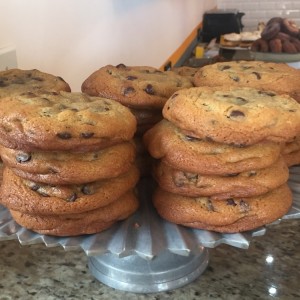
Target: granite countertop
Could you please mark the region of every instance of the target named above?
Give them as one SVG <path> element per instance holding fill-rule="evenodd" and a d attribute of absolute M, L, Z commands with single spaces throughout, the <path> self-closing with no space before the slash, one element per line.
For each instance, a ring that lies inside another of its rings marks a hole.
<path fill-rule="evenodd" d="M 15 240 L 0 242 L 1 255 L 0 260 L 0 300 L 17 299 L 41 299 L 45 300 L 60 299 L 171 299 L 253 299 L 300 299 L 300 289 L 299 285 L 300 273 L 299 269 L 300 263 L 300 220 L 284 220 L 279 224 L 269 226 L 265 235 L 253 238 L 247 250 L 233 247 L 224 244 L 210 250 L 210 262 L 204 273 L 193 282 L 175 290 L 152 294 L 134 294 L 113 289 L 103 284 L 92 276 L 87 266 L 88 257 L 81 250 L 67 251 L 60 247 L 47 248 L 44 244 L 39 244 L 22 246 Z"/>

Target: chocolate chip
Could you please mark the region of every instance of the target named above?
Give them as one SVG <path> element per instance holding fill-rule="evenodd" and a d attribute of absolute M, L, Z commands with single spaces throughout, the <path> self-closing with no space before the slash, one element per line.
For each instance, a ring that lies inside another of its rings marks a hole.
<path fill-rule="evenodd" d="M 24 153 L 19 153 L 16 155 L 16 159 L 18 163 L 23 163 L 27 162 L 31 160 L 31 154 L 23 152 Z"/>
<path fill-rule="evenodd" d="M 81 137 L 86 139 L 91 138 L 95 135 L 94 134 L 93 132 L 84 132 L 80 134 Z"/>
<path fill-rule="evenodd" d="M 245 115 L 242 111 L 236 110 L 234 110 L 230 112 L 230 117 L 234 118 L 245 117 Z"/>
<path fill-rule="evenodd" d="M 240 81 L 240 78 L 239 77 L 235 75 L 231 75 L 230 78 L 235 81 L 238 82 Z"/>
<path fill-rule="evenodd" d="M 32 77 L 33 80 L 40 81 L 40 82 L 44 81 L 44 79 L 39 77 Z"/>
<path fill-rule="evenodd" d="M 144 89 L 147 94 L 153 95 L 154 93 L 154 89 L 152 85 L 150 84 L 148 84 L 145 89 Z"/>
<path fill-rule="evenodd" d="M 33 182 L 30 186 L 30 189 L 33 191 L 37 191 L 40 187 L 40 186 L 34 183 Z"/>
<path fill-rule="evenodd" d="M 236 104 L 241 105 L 248 103 L 248 100 L 245 99 L 241 97 L 236 97 L 236 101 L 237 100 L 236 102 L 235 100 Z"/>
<path fill-rule="evenodd" d="M 249 204 L 244 201 L 245 200 L 240 200 L 240 204 L 239 202 L 240 207 L 243 212 L 246 212 L 250 210 L 250 208 Z"/>
<path fill-rule="evenodd" d="M 68 132 L 60 132 L 62 133 L 58 133 L 56 134 L 58 138 L 59 137 L 61 139 L 65 140 L 73 138 L 72 137 L 72 135 Z"/>
<path fill-rule="evenodd" d="M 67 198 L 67 201 L 70 202 L 74 202 L 78 197 L 76 193 L 74 192 L 72 195 Z"/>
<path fill-rule="evenodd" d="M 39 191 L 39 194 L 44 197 L 50 197 L 48 194 L 42 191 Z"/>
<path fill-rule="evenodd" d="M 270 97 L 276 96 L 276 93 L 275 93 L 268 91 L 258 91 L 259 94 L 263 95 L 272 96 Z"/>
<path fill-rule="evenodd" d="M 237 143 L 230 143 L 230 145 L 236 147 L 240 148 L 244 148 L 248 145 L 245 144 Z"/>
<path fill-rule="evenodd" d="M 248 171 L 248 176 L 251 177 L 256 175 L 257 174 L 256 171 L 250 171 L 249 173 Z"/>
<path fill-rule="evenodd" d="M 48 171 L 49 173 L 53 174 L 57 174 L 58 172 L 58 171 L 50 167 L 49 166 Z"/>
<path fill-rule="evenodd" d="M 231 69 L 231 66 L 227 65 L 223 65 L 225 66 L 221 66 L 220 69 L 221 71 L 229 69 Z"/>
<path fill-rule="evenodd" d="M 126 68 L 126 65 L 122 63 L 121 63 L 117 65 L 116 64 L 116 68 L 120 69 L 121 68 Z"/>
<path fill-rule="evenodd" d="M 257 78 L 259 81 L 261 78 L 261 77 L 260 73 L 256 72 L 252 72 L 252 74 L 254 74 Z"/>
<path fill-rule="evenodd" d="M 81 188 L 81 192 L 86 195 L 90 195 L 94 193 L 94 192 L 91 188 L 90 186 L 86 185 L 85 185 Z"/>
<path fill-rule="evenodd" d="M 127 87 L 123 90 L 123 94 L 126 96 L 135 92 L 135 89 L 132 87 Z"/>
<path fill-rule="evenodd" d="M 39 97 L 35 94 L 36 93 L 31 92 L 26 92 L 19 95 L 26 97 L 33 98 Z"/>
<path fill-rule="evenodd" d="M 186 178 L 190 181 L 197 181 L 199 177 L 199 175 L 194 173 L 186 172 L 183 173 Z"/>
<path fill-rule="evenodd" d="M 233 200 L 235 199 L 229 198 L 231 199 L 227 199 L 227 203 L 226 201 L 227 205 L 236 206 L 237 205 L 235 201 Z"/>
<path fill-rule="evenodd" d="M 188 141 L 194 142 L 195 141 L 201 141 L 201 139 L 191 136 L 187 135 L 185 135 L 185 139 Z"/>
<path fill-rule="evenodd" d="M 9 85 L 9 84 L 6 83 L 2 80 L 0 80 L 0 87 L 5 87 Z"/>
<path fill-rule="evenodd" d="M 231 174 L 227 174 L 224 176 L 229 177 L 235 177 L 239 175 L 241 173 L 229 173 Z"/>
<path fill-rule="evenodd" d="M 130 75 L 125 78 L 128 80 L 132 80 L 130 81 L 135 80 L 138 78 L 135 76 Z"/>
<path fill-rule="evenodd" d="M 211 200 L 208 199 L 207 202 L 207 207 L 209 211 L 215 211 L 214 208 L 213 204 L 212 204 Z"/>
<path fill-rule="evenodd" d="M 211 137 L 207 136 L 205 137 L 205 141 L 210 142 L 214 142 L 214 141 Z M 200 140 L 200 139 L 199 138 L 199 140 Z"/>

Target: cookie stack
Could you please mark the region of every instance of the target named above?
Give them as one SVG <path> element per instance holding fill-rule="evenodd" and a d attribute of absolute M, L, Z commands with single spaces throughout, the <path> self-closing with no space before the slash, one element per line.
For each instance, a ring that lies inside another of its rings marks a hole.
<path fill-rule="evenodd" d="M 19 94 L 30 91 L 35 92 L 43 89 L 49 91 L 65 91 L 70 92 L 71 90 L 69 84 L 65 82 L 63 78 L 37 70 L 38 69 L 29 70 L 13 69 L 8 70 L 0 72 L 0 99 L 4 97 L 16 94 Z M 2 168 L 1 166 L 0 172 L 2 172 Z"/>
<path fill-rule="evenodd" d="M 39 91 L 29 92 L 2 98 L 2 108 L 0 112 L 0 151 L 4 164 L 3 181 L 0 193 L 0 202 L 8 208 L 16 222 L 25 227 L 39 233 L 52 235 L 67 236 L 86 234 L 98 232 L 109 227 L 117 221 L 127 217 L 137 209 L 138 203 L 134 189 L 139 177 L 139 172 L 134 165 L 135 157 L 135 148 L 132 139 L 136 129 L 136 121 L 129 109 L 112 100 L 98 97 L 90 97 L 80 93 Z"/>
<path fill-rule="evenodd" d="M 171 71 L 164 72 L 152 67 L 144 66 L 125 66 L 123 63 L 116 66 L 108 65 L 101 68 L 90 75 L 82 84 L 82 92 L 92 96 L 100 96 L 115 100 L 128 107 L 135 116 L 137 121 L 137 131 L 135 135 L 135 141 L 137 145 L 137 163 L 143 175 L 147 175 L 149 172 L 151 160 L 142 142 L 142 135 L 151 127 L 162 119 L 162 109 L 165 103 L 170 96 L 179 89 L 191 87 L 192 85 L 191 81 L 188 77 L 179 75 Z"/>
<path fill-rule="evenodd" d="M 232 62 L 228 62 L 218 63 L 204 67 L 198 70 L 194 77 L 195 86 L 221 86 L 250 87 L 266 91 L 275 91 L 276 93 L 289 95 L 300 103 L 300 88 L 299 84 L 300 80 L 300 71 L 283 63 L 278 63 L 255 61 L 234 61 Z M 283 156 L 289 167 L 300 163 L 300 154 L 299 156 L 300 146 L 299 142 L 300 137 L 296 137 L 293 141 L 287 143 L 286 147 L 283 147 Z"/>
<path fill-rule="evenodd" d="M 157 160 L 153 173 L 159 185 L 154 195 L 153 202 L 159 214 L 169 221 L 191 227 L 222 232 L 239 232 L 249 230 L 270 223 L 283 216 L 289 209 L 292 203 L 292 195 L 287 185 L 288 169 L 281 155 L 282 145 L 299 134 L 300 126 L 300 105 L 293 99 L 286 95 L 280 95 L 251 88 L 205 87 L 196 87 L 176 92 L 167 102 L 163 110 L 164 120 L 157 124 L 144 135 L 145 144 L 152 156 Z"/>

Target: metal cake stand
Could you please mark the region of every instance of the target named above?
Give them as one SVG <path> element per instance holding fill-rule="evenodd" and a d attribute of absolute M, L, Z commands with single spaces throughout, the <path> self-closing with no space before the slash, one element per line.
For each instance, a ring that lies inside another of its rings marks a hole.
<path fill-rule="evenodd" d="M 37 234 L 18 225 L 12 218 L 8 210 L 0 205 L 0 240 L 7 240 L 16 239 L 23 245 L 43 243 L 48 247 L 62 246 L 66 251 L 82 249 L 87 256 L 89 269 L 94 277 L 105 284 L 116 289 L 139 293 L 150 293 L 171 290 L 186 285 L 202 274 L 209 262 L 209 248 L 214 248 L 221 244 L 226 244 L 247 250 L 253 237 L 264 235 L 268 226 L 279 223 L 283 219 L 293 219 L 300 218 L 300 166 L 290 168 L 289 185 L 293 193 L 293 205 L 289 212 L 282 218 L 273 223 L 251 231 L 233 234 L 221 234 L 210 231 L 188 228 L 167 222 L 159 217 L 151 203 L 151 195 L 155 184 L 150 178 L 143 178 L 139 184 L 141 207 L 136 213 L 126 220 L 116 224 L 106 231 L 96 234 L 73 237 L 57 237 Z"/>

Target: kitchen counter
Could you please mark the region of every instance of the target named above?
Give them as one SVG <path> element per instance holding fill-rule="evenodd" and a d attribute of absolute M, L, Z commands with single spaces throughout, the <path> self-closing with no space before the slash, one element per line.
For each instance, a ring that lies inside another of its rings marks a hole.
<path fill-rule="evenodd" d="M 87 266 L 87 257 L 82 250 L 66 251 L 60 247 L 48 248 L 43 244 L 21 246 L 17 240 L 0 241 L 0 300 L 19 299 L 41 299 L 45 300 L 60 299 L 154 299 L 228 299 L 232 300 L 239 299 L 278 299 L 291 300 L 300 298 L 300 288 L 299 284 L 300 276 L 299 268 L 300 264 L 300 220 L 284 220 L 279 224 L 269 226 L 265 235 L 253 238 L 247 250 L 233 247 L 224 244 L 210 250 L 210 261 L 208 267 L 200 277 L 193 282 L 181 288 L 166 292 L 151 294 L 135 294 L 116 290 L 104 285 L 92 276 Z"/>

